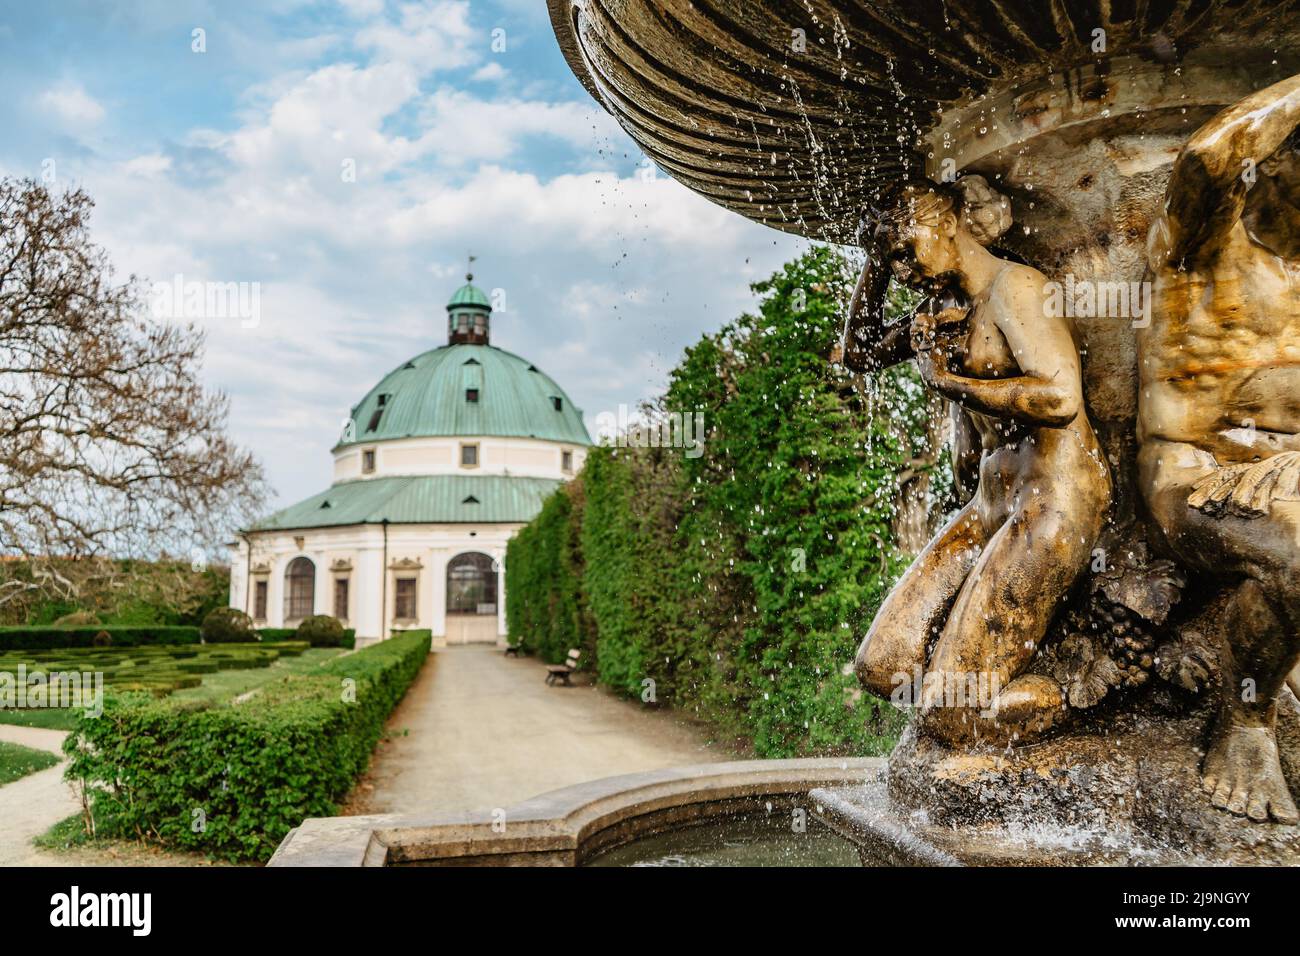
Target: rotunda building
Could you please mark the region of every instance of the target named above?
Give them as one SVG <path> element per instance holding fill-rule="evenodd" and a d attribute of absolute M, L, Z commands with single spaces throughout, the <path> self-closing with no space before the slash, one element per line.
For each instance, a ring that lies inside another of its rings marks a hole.
<path fill-rule="evenodd" d="M 531 362 L 490 344 L 491 301 L 468 277 L 448 302 L 448 343 L 407 360 L 383 378 L 352 408 L 334 454 L 334 483 L 322 492 L 278 512 L 239 535 L 232 552 L 231 606 L 247 611 L 259 627 L 291 627 L 312 614 L 331 614 L 356 630 L 359 647 L 406 629 L 429 628 L 437 643 L 501 642 L 505 635 L 503 562 L 508 538 L 538 513 L 545 497 L 581 469 L 590 441 L 581 413 L 560 386 Z"/>

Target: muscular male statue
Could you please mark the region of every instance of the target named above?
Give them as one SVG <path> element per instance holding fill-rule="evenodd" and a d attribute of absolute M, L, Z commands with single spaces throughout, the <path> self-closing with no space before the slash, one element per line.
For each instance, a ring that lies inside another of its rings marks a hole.
<path fill-rule="evenodd" d="M 1298 75 L 1262 90 L 1218 114 L 1189 140 L 1176 161 L 1162 215 L 1152 227 L 1148 250 L 1153 286 L 1150 326 L 1139 332 L 1139 470 L 1147 506 L 1171 549 L 1188 565 L 1232 585 L 1224 627 L 1222 702 L 1201 773 L 1214 805 L 1257 821 L 1297 822 L 1297 808 L 1281 772 L 1274 728 L 1278 694 L 1300 655 L 1300 133 L 1300 79 Z"/>

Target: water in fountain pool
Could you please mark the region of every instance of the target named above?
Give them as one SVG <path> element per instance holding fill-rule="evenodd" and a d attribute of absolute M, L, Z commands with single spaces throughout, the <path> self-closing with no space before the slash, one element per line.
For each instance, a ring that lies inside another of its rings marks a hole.
<path fill-rule="evenodd" d="M 856 867 L 862 865 L 854 845 L 814 820 L 808 820 L 806 829 L 797 833 L 785 815 L 730 818 L 643 838 L 603 853 L 584 864 L 595 867 L 646 866 L 655 867 Z"/>

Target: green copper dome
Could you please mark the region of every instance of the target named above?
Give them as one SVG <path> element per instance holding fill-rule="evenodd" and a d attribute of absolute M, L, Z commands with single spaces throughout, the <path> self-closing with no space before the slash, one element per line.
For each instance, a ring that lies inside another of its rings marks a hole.
<path fill-rule="evenodd" d="M 467 281 L 465 285 L 456 290 L 453 294 L 447 305 L 448 310 L 459 308 L 480 308 L 490 311 L 491 307 L 490 301 L 485 293 L 471 282 Z M 473 277 L 467 276 L 467 280 Z"/>
<path fill-rule="evenodd" d="M 487 344 L 452 344 L 422 353 L 388 374 L 352 409 L 351 420 L 338 447 L 411 437 L 452 436 L 486 436 L 532 438 L 586 446 L 592 444 L 580 412 L 557 383 L 523 358 Z"/>

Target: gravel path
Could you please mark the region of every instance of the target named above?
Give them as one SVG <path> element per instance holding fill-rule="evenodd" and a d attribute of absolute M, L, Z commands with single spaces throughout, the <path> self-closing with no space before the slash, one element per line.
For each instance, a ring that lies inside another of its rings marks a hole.
<path fill-rule="evenodd" d="M 29 865 L 56 862 L 49 854 L 39 851 L 31 845 L 31 840 L 59 821 L 79 811 L 80 805 L 71 787 L 61 779 L 67 762 L 62 763 L 0 787 L 0 866 Z M 61 744 L 67 733 L 63 731 L 7 725 L 0 725 L 0 740 L 62 755 Z"/>
<path fill-rule="evenodd" d="M 508 658 L 491 645 L 465 645 L 437 650 L 388 723 L 390 737 L 380 745 L 371 771 L 355 792 L 345 813 L 412 813 L 504 808 L 544 792 L 601 777 L 693 763 L 734 759 L 722 746 L 710 746 L 701 730 L 671 713 L 620 699 L 594 686 L 546 687 L 544 665 L 533 658 Z"/>

